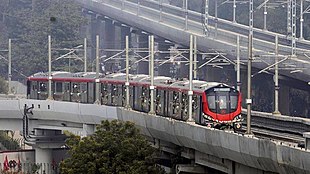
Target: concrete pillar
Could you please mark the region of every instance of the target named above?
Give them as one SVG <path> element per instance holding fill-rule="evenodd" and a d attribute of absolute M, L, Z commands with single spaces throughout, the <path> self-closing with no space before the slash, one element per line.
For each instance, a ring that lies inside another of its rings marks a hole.
<path fill-rule="evenodd" d="M 90 37 L 87 38 L 90 38 L 90 42 L 89 45 L 91 46 L 90 49 L 90 59 L 91 61 L 95 59 L 96 55 L 95 44 L 96 46 L 96 35 L 99 35 L 100 31 L 99 33 L 101 23 L 97 17 L 93 15 L 91 16 L 90 31 L 89 29 L 90 34 Z"/>
<path fill-rule="evenodd" d="M 121 49 L 125 49 L 126 44 L 125 40 L 127 39 L 125 39 L 127 35 L 129 38 L 129 48 L 130 48 L 132 47 L 131 42 L 131 37 L 130 28 L 127 26 L 120 25 L 122 26 L 120 26 L 121 30 Z"/>
<path fill-rule="evenodd" d="M 177 67 L 176 77 L 179 78 L 188 78 L 189 72 L 189 63 L 185 63 L 186 60 L 181 56 L 177 56 L 179 57 L 181 57 L 176 60 L 181 61 L 183 61 L 177 65 L 178 69 Z M 179 45 L 175 45 L 176 49 L 180 49 L 185 50 L 183 49 L 188 49 L 188 53 L 186 54 L 181 54 L 185 57 L 188 58 L 189 61 L 189 47 L 183 47 Z"/>
<path fill-rule="evenodd" d="M 84 137 L 94 134 L 95 130 L 95 125 L 85 124 L 83 124 L 83 135 Z"/>
<path fill-rule="evenodd" d="M 145 48 L 142 50 L 147 51 L 148 51 L 149 44 L 148 37 L 150 37 L 146 34 L 140 33 L 137 35 L 138 39 L 138 48 Z M 137 70 L 139 74 L 149 74 L 149 61 L 148 63 L 149 58 L 147 58 L 146 61 L 143 61 L 139 62 L 138 67 L 137 65 Z M 144 53 L 139 53 L 139 55 L 143 56 L 141 57 L 145 57 L 149 55 L 149 53 L 147 52 L 142 52 Z"/>
<path fill-rule="evenodd" d="M 103 48 L 106 49 L 115 49 L 116 40 L 115 39 L 115 25 L 114 25 L 112 20 L 108 19 L 105 19 L 104 34 Z M 105 70 L 108 72 L 112 72 L 113 67 L 114 63 L 114 60 L 110 60 L 106 62 L 105 61 L 104 67 L 105 65 Z M 114 53 L 110 51 L 105 51 L 99 55 L 102 55 L 100 56 L 106 55 L 106 58 L 108 58 L 114 55 Z M 104 59 L 100 61 L 101 63 Z"/>
<path fill-rule="evenodd" d="M 168 52 L 171 46 L 171 44 L 165 42 L 165 39 L 159 38 L 161 39 L 157 39 L 158 45 L 158 49 L 159 51 L 163 51 L 165 53 L 162 53 L 156 54 L 156 59 L 160 60 L 160 62 L 156 63 L 157 67 L 163 61 L 168 60 L 170 55 Z M 171 65 L 172 65 L 170 61 L 158 67 L 157 72 L 158 70 L 158 75 L 163 76 L 171 77 L 170 69 Z"/>
<path fill-rule="evenodd" d="M 131 41 L 131 35 L 130 28 L 127 26 L 120 25 L 120 34 L 121 32 L 120 37 L 121 35 L 120 42 L 120 49 L 123 50 L 125 49 L 126 45 L 126 36 L 128 36 L 129 40 L 129 48 L 132 48 Z M 121 61 L 121 64 L 122 68 L 125 68 L 126 64 L 125 66 L 126 62 L 125 59 Z"/>
<path fill-rule="evenodd" d="M 54 150 L 47 148 L 34 147 L 35 151 L 35 163 L 43 164 L 44 163 L 51 164 L 53 159 L 52 158 L 52 151 Z"/>
<path fill-rule="evenodd" d="M 39 129 L 35 129 L 34 138 L 36 141 L 33 147 L 35 150 L 35 163 L 44 164 L 42 163 L 51 164 L 52 162 L 53 155 L 52 157 L 52 155 L 53 149 L 57 148 L 55 149 L 61 148 L 61 146 L 65 144 L 65 137 L 61 132 L 60 130 L 51 130 Z"/>
<path fill-rule="evenodd" d="M 290 115 L 289 105 L 290 97 L 289 92 L 290 94 L 290 88 L 288 86 L 282 85 L 281 85 L 279 93 L 279 111 L 280 111 L 282 115 Z"/>

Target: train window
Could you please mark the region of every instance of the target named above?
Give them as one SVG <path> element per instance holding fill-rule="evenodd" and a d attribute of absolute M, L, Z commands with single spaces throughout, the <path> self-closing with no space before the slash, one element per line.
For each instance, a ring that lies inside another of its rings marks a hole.
<path fill-rule="evenodd" d="M 226 96 L 219 96 L 219 109 L 227 109 L 227 101 Z"/>
<path fill-rule="evenodd" d="M 237 100 L 238 100 L 237 96 L 230 96 L 230 105 L 232 106 L 230 106 L 232 110 L 236 110 L 237 106 Z"/>
<path fill-rule="evenodd" d="M 47 90 L 46 84 L 43 82 L 41 82 L 40 85 L 40 91 L 42 92 L 46 92 Z"/>
<path fill-rule="evenodd" d="M 62 82 L 56 82 L 56 92 L 62 92 Z"/>
<path fill-rule="evenodd" d="M 215 96 L 208 96 L 208 106 L 210 110 L 215 110 L 216 109 L 215 100 Z"/>

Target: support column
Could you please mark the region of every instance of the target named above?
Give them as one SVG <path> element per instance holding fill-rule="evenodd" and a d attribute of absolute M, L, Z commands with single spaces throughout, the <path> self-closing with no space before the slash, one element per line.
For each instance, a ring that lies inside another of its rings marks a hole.
<path fill-rule="evenodd" d="M 291 114 L 289 112 L 289 96 L 290 90 L 288 86 L 281 85 L 281 88 L 279 90 L 279 109 L 281 114 L 283 115 L 287 115 Z"/>
<path fill-rule="evenodd" d="M 115 35 L 115 25 L 114 25 L 112 20 L 108 19 L 105 19 L 105 27 L 104 34 L 103 49 L 114 49 L 116 44 Z M 108 72 L 112 72 L 114 64 L 114 60 L 110 60 L 106 62 L 105 61 L 104 67 L 105 65 L 105 70 Z M 114 53 L 110 51 L 105 51 L 104 50 L 103 55 L 106 55 L 106 58 L 112 57 L 111 56 L 116 53 Z M 102 59 L 101 62 L 103 61 Z"/>
<path fill-rule="evenodd" d="M 128 36 L 128 48 L 132 48 L 131 43 L 131 34 L 130 29 L 129 27 L 125 25 L 121 25 L 120 27 L 121 35 L 121 48 L 119 49 L 124 50 L 126 47 L 126 36 Z M 122 68 L 126 68 L 126 61 L 121 60 L 121 64 Z"/>
<path fill-rule="evenodd" d="M 125 49 L 126 47 L 126 36 L 128 36 L 129 42 L 129 48 L 131 48 L 131 36 L 130 29 L 129 27 L 125 25 L 121 25 L 120 28 L 121 26 L 121 49 Z"/>
<path fill-rule="evenodd" d="M 34 150 L 35 148 L 35 163 L 39 164 L 48 163 L 46 164 L 51 164 L 52 162 L 52 151 L 54 150 L 46 148 L 35 147 Z"/>
<path fill-rule="evenodd" d="M 170 44 L 165 42 L 165 39 L 161 39 L 157 39 L 158 45 L 158 50 L 163 52 L 160 53 L 155 55 L 158 55 L 157 59 L 161 61 L 157 62 L 156 63 L 157 66 L 160 65 L 157 70 L 159 76 L 165 76 L 169 77 L 171 76 L 170 69 L 171 65 L 170 61 L 166 63 L 162 64 L 160 64 L 164 61 L 169 59 L 169 55 L 168 51 L 169 51 L 171 45 Z"/>
<path fill-rule="evenodd" d="M 95 132 L 95 125 L 87 124 L 83 124 L 83 136 L 85 137 L 91 135 Z"/>
<path fill-rule="evenodd" d="M 49 130 L 39 129 L 35 129 L 34 132 L 34 136 L 33 134 L 34 139 L 36 139 L 35 145 L 33 145 L 33 147 L 35 150 L 35 163 L 38 163 L 43 165 L 44 163 L 51 164 L 52 162 L 52 155 L 53 149 L 58 148 L 65 144 L 65 139 L 66 139 L 64 135 L 62 135 L 60 130 Z"/>
<path fill-rule="evenodd" d="M 138 36 L 138 46 L 139 50 L 142 50 L 143 47 L 143 51 L 145 51 L 146 52 L 142 52 L 138 53 L 140 56 L 145 57 L 149 55 L 148 51 L 149 49 L 149 36 L 145 34 L 141 33 L 139 33 Z M 146 61 L 142 61 L 138 63 L 137 70 L 139 74 L 149 74 L 149 64 L 148 60 L 150 60 L 150 58 L 148 58 L 144 60 Z"/>
<path fill-rule="evenodd" d="M 91 63 L 95 60 L 96 54 L 96 35 L 100 35 L 100 30 L 102 30 L 102 26 L 103 26 L 102 22 L 98 19 L 98 15 L 97 17 L 93 15 L 91 17 L 91 22 L 89 31 L 90 35 L 90 41 L 89 46 L 90 44 L 90 50 L 88 51 L 89 53 L 90 59 L 89 59 Z M 94 65 L 90 65 L 92 66 L 92 69 L 94 69 Z"/>

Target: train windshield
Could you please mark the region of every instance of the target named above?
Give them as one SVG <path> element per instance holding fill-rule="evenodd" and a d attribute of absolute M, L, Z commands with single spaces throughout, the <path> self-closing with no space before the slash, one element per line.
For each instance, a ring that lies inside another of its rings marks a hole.
<path fill-rule="evenodd" d="M 227 114 L 233 112 L 237 110 L 238 96 L 238 92 L 235 90 L 231 88 L 226 88 L 228 87 L 224 88 L 215 88 L 206 91 L 208 106 L 210 111 L 216 113 L 223 114 Z"/>

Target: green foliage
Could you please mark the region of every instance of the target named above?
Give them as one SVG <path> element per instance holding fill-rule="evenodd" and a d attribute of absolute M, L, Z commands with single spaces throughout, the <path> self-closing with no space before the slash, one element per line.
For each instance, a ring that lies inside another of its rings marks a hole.
<path fill-rule="evenodd" d="M 16 150 L 20 149 L 20 147 L 17 141 L 10 137 L 8 135 L 6 131 L 0 131 L 0 143 L 3 145 L 5 149 L 2 149 L 3 150 Z M 1 146 L 0 148 L 1 149 Z"/>
<path fill-rule="evenodd" d="M 2 16 L 3 14 L 2 23 L 0 20 L 0 26 L 5 26 L 0 30 L 1 46 L 7 48 L 8 38 L 13 38 L 12 47 L 12 61 L 13 67 L 21 73 L 13 75 L 14 78 L 22 73 L 27 76 L 39 71 L 47 71 L 48 55 L 48 35 L 52 35 L 52 48 L 72 48 L 83 43 L 83 41 L 80 37 L 80 27 L 88 23 L 84 17 L 83 17 L 81 8 L 76 3 L 74 0 L 51 0 L 47 1 L 35 0 L 29 1 L 9 0 L 0 0 L 0 9 L 3 9 Z M 53 67 L 60 67 L 67 66 L 67 61 L 61 60 L 53 62 Z M 54 51 L 52 57 L 55 58 L 59 56 L 59 54 L 64 54 L 64 52 Z M 0 64 L 0 73 L 5 74 Z"/>
<path fill-rule="evenodd" d="M 6 80 L 1 77 L 0 78 L 0 93 L 2 93 L 7 94 L 8 90 L 8 83 L 5 81 Z"/>
<path fill-rule="evenodd" d="M 102 124 L 97 127 L 97 131 L 91 136 L 86 137 L 80 140 L 77 136 L 72 136 L 67 142 L 67 144 L 70 148 L 70 152 L 71 158 L 65 160 L 61 164 L 61 172 L 68 174 L 80 174 L 84 173 L 93 174 L 135 174 L 152 173 L 156 174 L 160 173 L 164 173 L 163 170 L 156 165 L 154 159 L 155 153 L 155 149 L 151 147 L 146 139 L 140 134 L 138 129 L 134 125 L 133 123 L 127 122 L 121 122 L 115 120 L 111 122 L 107 121 L 102 121 Z"/>

